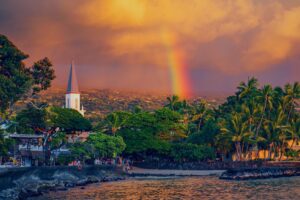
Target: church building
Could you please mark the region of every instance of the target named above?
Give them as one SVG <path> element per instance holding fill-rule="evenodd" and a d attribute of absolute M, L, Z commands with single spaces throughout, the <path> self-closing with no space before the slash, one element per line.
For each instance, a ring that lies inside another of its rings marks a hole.
<path fill-rule="evenodd" d="M 80 103 L 80 94 L 77 79 L 74 62 L 72 62 L 70 67 L 70 71 L 69 76 L 67 90 L 65 97 L 65 107 L 68 108 L 77 110 L 80 113 L 84 116 L 84 113 L 85 111 L 83 107 Z"/>

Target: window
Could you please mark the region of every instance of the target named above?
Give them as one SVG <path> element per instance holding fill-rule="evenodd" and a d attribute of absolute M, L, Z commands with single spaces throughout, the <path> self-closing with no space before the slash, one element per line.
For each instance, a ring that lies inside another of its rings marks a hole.
<path fill-rule="evenodd" d="M 75 101 L 75 109 L 79 110 L 77 109 L 79 109 L 78 102 L 78 98 L 76 98 Z"/>
<path fill-rule="evenodd" d="M 68 97 L 67 99 L 67 103 L 66 108 L 69 108 L 70 106 L 70 102 Z"/>

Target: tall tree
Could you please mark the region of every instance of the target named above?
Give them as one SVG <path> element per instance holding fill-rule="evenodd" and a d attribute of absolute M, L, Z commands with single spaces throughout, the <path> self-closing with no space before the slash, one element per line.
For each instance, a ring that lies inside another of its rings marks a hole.
<path fill-rule="evenodd" d="M 126 122 L 130 115 L 130 113 L 121 111 L 117 111 L 117 112 L 110 113 L 110 114 L 106 116 L 103 122 L 101 122 L 103 129 L 104 132 L 112 135 L 115 136 L 117 131 L 121 129 L 126 123 Z"/>
<path fill-rule="evenodd" d="M 247 83 L 245 82 L 241 82 L 238 87 L 238 92 L 236 93 L 240 100 L 241 99 L 249 97 L 254 97 L 254 95 L 253 95 L 257 90 L 258 84 L 258 80 L 256 78 L 252 77 L 249 79 L 248 79 Z"/>
<path fill-rule="evenodd" d="M 191 111 L 191 122 L 195 123 L 196 125 L 196 131 L 199 132 L 201 128 L 201 125 L 204 123 L 205 119 L 206 116 L 208 112 L 208 108 L 207 103 L 205 100 L 201 100 L 201 101 L 192 107 L 190 113 Z"/>
<path fill-rule="evenodd" d="M 237 160 L 239 161 L 243 159 L 243 153 L 245 144 L 249 138 L 253 137 L 252 133 L 249 133 L 248 130 L 247 122 L 243 120 L 243 117 L 241 113 L 233 113 L 228 117 L 230 118 L 226 119 L 221 128 L 221 134 L 218 139 L 224 140 L 223 139 L 231 141 L 234 145 L 236 153 Z"/>
<path fill-rule="evenodd" d="M 172 110 L 177 110 L 179 106 L 180 102 L 179 100 L 179 96 L 175 95 L 174 95 L 170 97 L 167 97 L 167 102 L 168 102 L 166 106 L 164 107 L 167 107 Z"/>
<path fill-rule="evenodd" d="M 258 137 L 263 121 L 265 114 L 268 108 L 269 112 L 273 107 L 273 100 L 272 95 L 273 97 L 273 91 L 271 86 L 269 85 L 265 85 L 262 89 L 258 94 L 258 101 L 262 103 L 263 105 L 261 113 L 261 115 L 259 123 L 256 129 L 255 136 L 256 137 Z"/>
<path fill-rule="evenodd" d="M 25 67 L 24 60 L 29 57 L 20 50 L 4 35 L 0 35 L 0 112 L 3 116 L 7 115 L 5 111 L 10 110 L 10 114 L 14 104 L 19 100 L 23 98 L 27 98 L 36 93 L 42 90 L 45 90 L 51 86 L 51 82 L 55 77 L 51 62 L 47 57 L 37 62 L 31 67 Z"/>
<path fill-rule="evenodd" d="M 284 89 L 285 93 L 284 99 L 286 103 L 285 110 L 286 111 L 288 112 L 288 116 L 287 120 L 289 121 L 294 110 L 295 110 L 296 104 L 296 100 L 300 98 L 300 84 L 297 82 L 296 81 L 293 85 L 289 84 L 286 84 Z"/>

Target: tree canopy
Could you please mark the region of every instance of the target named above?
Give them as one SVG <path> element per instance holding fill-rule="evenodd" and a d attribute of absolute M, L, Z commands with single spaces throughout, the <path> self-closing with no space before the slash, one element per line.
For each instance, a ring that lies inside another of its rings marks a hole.
<path fill-rule="evenodd" d="M 17 114 L 16 118 L 18 133 L 41 133 L 46 130 L 55 130 L 58 128 L 62 131 L 68 133 L 76 131 L 82 131 L 87 130 L 85 131 L 91 130 L 92 127 L 90 122 L 81 115 L 78 111 L 71 109 L 56 107 L 46 107 L 39 109 L 29 104 L 26 109 L 24 109 Z"/>
<path fill-rule="evenodd" d="M 29 56 L 23 52 L 16 47 L 6 36 L 0 34 L 0 113 L 4 114 L 8 109 L 12 109 L 13 105 L 19 100 L 23 98 L 26 98 L 43 90 L 45 90 L 51 86 L 51 82 L 55 77 L 54 72 L 51 61 L 47 58 L 42 59 L 34 63 L 33 67 L 26 67 L 24 61 Z"/>

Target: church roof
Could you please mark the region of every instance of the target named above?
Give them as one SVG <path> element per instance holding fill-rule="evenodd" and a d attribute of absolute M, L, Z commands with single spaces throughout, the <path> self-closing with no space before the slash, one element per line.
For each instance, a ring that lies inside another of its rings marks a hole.
<path fill-rule="evenodd" d="M 79 93 L 79 91 L 77 79 L 75 68 L 74 62 L 72 62 L 70 67 L 69 80 L 68 79 L 67 93 Z"/>

